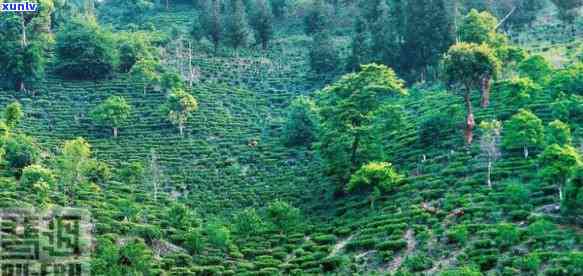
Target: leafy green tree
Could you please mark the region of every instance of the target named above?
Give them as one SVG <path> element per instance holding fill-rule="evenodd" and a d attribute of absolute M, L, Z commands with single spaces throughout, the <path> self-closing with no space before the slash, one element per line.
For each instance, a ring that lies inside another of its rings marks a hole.
<path fill-rule="evenodd" d="M 113 38 L 110 33 L 103 30 L 98 24 L 95 19 L 86 19 L 76 18 L 68 22 L 62 30 L 57 35 L 56 53 L 58 60 L 58 71 L 66 77 L 76 79 L 100 79 L 109 75 L 116 66 L 117 60 L 117 56 L 116 49 Z"/>
<path fill-rule="evenodd" d="M 150 60 L 154 59 L 153 54 L 154 51 L 152 47 L 148 38 L 141 34 L 131 34 L 120 37 L 121 42 L 118 47 L 119 49 L 119 68 L 121 72 L 125 73 L 130 72 L 135 64 L 140 60 Z"/>
<path fill-rule="evenodd" d="M 486 44 L 493 50 L 495 55 L 503 62 L 502 52 L 507 50 L 505 36 L 496 32 L 498 21 L 496 17 L 485 11 L 483 12 L 479 12 L 475 10 L 471 10 L 464 18 L 459 28 L 459 38 L 462 42 L 478 44 Z M 489 104 L 490 84 L 493 76 L 486 74 L 482 76 L 481 82 L 482 98 L 481 106 L 486 108 Z"/>
<path fill-rule="evenodd" d="M 485 44 L 479 45 L 471 43 L 459 43 L 452 46 L 447 53 L 443 61 L 444 67 L 444 72 L 447 80 L 451 83 L 462 85 L 464 89 L 463 95 L 467 114 L 466 122 L 465 139 L 467 144 L 471 144 L 473 137 L 473 131 L 475 124 L 471 100 L 471 94 L 472 90 L 479 86 L 485 76 L 496 76 L 500 67 L 500 62 L 494 53 L 494 51 Z"/>
<path fill-rule="evenodd" d="M 363 144 L 363 151 L 364 155 L 369 156 L 369 160 L 393 160 L 397 151 L 400 146 L 398 142 L 398 137 L 402 134 L 404 129 L 407 129 L 412 126 L 407 118 L 407 114 L 402 105 L 394 104 L 390 102 L 386 102 L 373 113 L 371 118 L 370 133 L 370 141 Z"/>
<path fill-rule="evenodd" d="M 234 227 L 237 233 L 248 237 L 256 234 L 264 227 L 264 223 L 262 219 L 254 208 L 247 208 L 237 213 L 234 218 L 235 222 Z"/>
<path fill-rule="evenodd" d="M 487 158 L 487 165 L 488 169 L 487 176 L 487 183 L 489 188 L 492 188 L 491 174 L 492 170 L 493 163 L 497 161 L 500 156 L 499 145 L 502 126 L 501 122 L 495 120 L 489 121 L 491 122 L 482 121 L 479 126 L 482 131 L 480 146 L 481 150 L 486 154 Z"/>
<path fill-rule="evenodd" d="M 583 222 L 582 217 L 583 219 L 583 166 L 579 166 L 574 169 L 573 176 L 569 181 L 565 189 L 565 197 L 561 204 L 561 212 L 568 217 L 575 219 L 575 221 L 579 223 Z"/>
<path fill-rule="evenodd" d="M 523 149 L 525 159 L 528 158 L 529 153 L 528 148 L 537 147 L 541 146 L 544 141 L 544 130 L 542 120 L 538 118 L 535 114 L 525 109 L 520 109 L 517 113 L 510 118 L 505 124 L 505 130 L 502 139 L 503 147 L 506 149 Z"/>
<path fill-rule="evenodd" d="M 549 145 L 553 144 L 557 144 L 562 146 L 571 144 L 572 140 L 571 134 L 571 130 L 568 124 L 564 123 L 559 120 L 554 120 L 553 122 L 549 123 L 546 129 L 546 135 L 545 133 L 546 143 Z"/>
<path fill-rule="evenodd" d="M 537 55 L 532 55 L 519 63 L 518 68 L 521 75 L 529 78 L 539 84 L 546 84 L 552 74 L 553 70 L 552 66 L 543 56 Z"/>
<path fill-rule="evenodd" d="M 55 177 L 52 171 L 40 165 L 34 164 L 28 166 L 23 169 L 22 174 L 20 181 L 20 184 L 23 189 L 35 197 L 36 204 L 43 206 L 50 202 L 49 195 L 50 191 L 53 186 L 55 181 Z"/>
<path fill-rule="evenodd" d="M 111 168 L 107 163 L 95 160 L 92 160 L 86 164 L 83 169 L 83 172 L 89 182 L 103 186 L 110 180 L 112 176 Z"/>
<path fill-rule="evenodd" d="M 290 146 L 303 145 L 311 145 L 315 140 L 317 135 L 316 131 L 318 126 L 317 113 L 316 106 L 313 100 L 305 96 L 301 96 L 294 99 L 288 108 L 287 121 L 283 130 L 283 135 L 286 145 Z"/>
<path fill-rule="evenodd" d="M 80 188 L 79 186 L 86 182 L 85 169 L 87 165 L 91 160 L 91 145 L 84 139 L 80 137 L 75 139 L 66 141 L 61 149 L 61 153 L 57 160 L 58 161 L 59 175 L 59 189 L 67 196 L 68 204 L 73 205 L 77 192 Z"/>
<path fill-rule="evenodd" d="M 256 41 L 261 43 L 263 51 L 267 49 L 269 41 L 273 38 L 273 17 L 272 12 L 265 0 L 258 0 L 255 7 L 256 11 L 252 16 L 251 21 L 251 26 L 253 27 Z"/>
<path fill-rule="evenodd" d="M 160 66 L 159 62 L 153 59 L 138 59 L 132 67 L 130 73 L 133 78 L 138 80 L 143 83 L 143 93 L 145 96 L 148 86 L 161 82 L 160 73 Z"/>
<path fill-rule="evenodd" d="M 555 97 L 562 93 L 569 95 L 573 94 L 583 96 L 583 63 L 577 63 L 566 68 L 555 71 L 552 75 L 549 84 L 549 90 L 553 93 Z"/>
<path fill-rule="evenodd" d="M 328 31 L 323 31 L 316 34 L 313 39 L 310 49 L 309 56 L 310 67 L 315 73 L 319 74 L 323 74 L 332 72 L 336 72 L 339 67 L 340 59 L 338 50 L 331 35 Z"/>
<path fill-rule="evenodd" d="M 231 45 L 235 50 L 242 46 L 245 46 L 247 43 L 249 32 L 247 24 L 247 18 L 244 6 L 242 0 L 233 0 L 228 10 L 229 12 L 228 16 L 226 17 L 225 36 Z"/>
<path fill-rule="evenodd" d="M 496 27 L 498 23 L 498 19 L 487 11 L 479 12 L 477 10 L 473 9 L 465 16 L 458 29 L 459 33 L 459 40 L 468 43 L 482 44 L 483 43 L 491 45 L 496 44 L 496 40 L 500 39 L 499 35 L 496 32 Z"/>
<path fill-rule="evenodd" d="M 0 13 L 0 47 L 2 50 L 0 53 L 0 76 L 4 75 L 8 80 L 13 82 L 17 90 L 24 91 L 26 82 L 32 82 L 43 78 L 46 63 L 47 45 L 50 40 L 50 19 L 54 9 L 53 0 L 32 0 L 27 3 L 39 5 L 37 12 L 4 12 Z"/>
<path fill-rule="evenodd" d="M 8 105 L 7 105 L 4 111 L 4 121 L 9 128 L 13 128 L 17 126 L 22 118 L 23 117 L 23 113 L 21 104 L 18 102 L 14 102 Z"/>
<path fill-rule="evenodd" d="M 162 107 L 162 111 L 167 117 L 169 121 L 173 124 L 178 126 L 181 136 L 183 136 L 183 132 L 187 121 L 198 108 L 198 103 L 196 99 L 191 95 L 183 90 L 179 89 L 175 89 L 167 98 L 166 103 Z"/>
<path fill-rule="evenodd" d="M 370 140 L 371 130 L 371 115 L 383 105 L 384 101 L 392 97 L 407 95 L 403 81 L 398 78 L 394 71 L 383 65 L 370 64 L 362 66 L 359 72 L 345 75 L 338 81 L 319 92 L 317 103 L 321 120 L 321 128 L 318 147 L 319 153 L 325 161 L 329 174 L 338 180 L 341 185 L 345 183 L 353 172 L 361 166 L 364 162 L 368 161 L 361 148 L 363 144 Z"/>
<path fill-rule="evenodd" d="M 160 82 L 162 88 L 166 91 L 170 93 L 174 90 L 178 90 L 185 89 L 184 81 L 182 77 L 178 72 L 174 71 L 169 71 L 164 73 L 161 77 Z"/>
<path fill-rule="evenodd" d="M 447 1 L 443 0 L 417 0 L 413 1 L 408 1 L 405 10 L 405 14 L 407 23 L 404 28 L 404 45 L 402 53 L 404 61 L 402 65 L 407 72 L 421 75 L 420 79 L 426 79 L 427 73 L 427 66 L 437 64 L 442 55 L 455 41 L 454 22 L 450 12 L 448 10 Z"/>
<path fill-rule="evenodd" d="M 113 135 L 116 139 L 118 135 L 118 128 L 128 121 L 131 111 L 131 107 L 122 96 L 111 96 L 103 102 L 97 106 L 92 110 L 91 115 L 92 119 L 97 123 L 101 125 L 105 125 L 113 129 Z"/>
<path fill-rule="evenodd" d="M 9 168 L 11 168 L 15 173 L 19 174 L 23 168 L 36 163 L 40 157 L 40 150 L 38 146 L 34 140 L 30 137 L 23 134 L 18 134 L 16 135 L 12 135 L 6 138 L 3 145 L 4 153 L 4 159 L 7 163 Z"/>
<path fill-rule="evenodd" d="M 564 93 L 560 93 L 556 100 L 551 104 L 551 110 L 553 116 L 565 122 L 575 125 L 583 123 L 583 96 L 575 95 L 565 95 Z"/>
<path fill-rule="evenodd" d="M 376 188 L 385 193 L 393 191 L 398 186 L 402 183 L 403 176 L 398 173 L 390 163 L 384 162 L 370 162 L 362 166 L 362 167 L 352 175 L 345 189 L 349 192 L 362 189 L 367 190 Z"/>
<path fill-rule="evenodd" d="M 267 217 L 272 225 L 278 230 L 282 232 L 287 232 L 291 230 L 296 227 L 299 223 L 301 218 L 301 214 L 299 209 L 292 206 L 284 201 L 277 200 L 270 203 L 267 208 Z"/>
<path fill-rule="evenodd" d="M 541 86 L 531 80 L 532 79 L 526 78 L 521 77 L 519 78 L 513 78 L 497 82 L 494 86 L 493 91 L 495 93 L 504 95 L 507 103 L 515 107 L 523 107 L 531 103 L 537 94 L 542 90 Z"/>
<path fill-rule="evenodd" d="M 108 238 L 99 238 L 96 247 L 95 257 L 91 261 L 91 270 L 93 274 L 98 275 L 151 275 L 152 266 L 155 262 L 152 252 L 144 242 L 138 239 L 130 239 L 123 244 L 118 246 L 115 241 Z"/>
<path fill-rule="evenodd" d="M 564 196 L 563 187 L 574 169 L 582 164 L 581 158 L 576 149 L 570 146 L 561 146 L 553 143 L 552 145 L 548 146 L 539 157 L 539 164 L 541 168 L 540 177 L 558 186 L 559 198 L 563 202 Z"/>
<path fill-rule="evenodd" d="M 224 34 L 223 27 L 220 10 L 220 0 L 207 0 L 203 6 L 203 10 L 200 14 L 200 22 L 205 36 L 213 43 L 216 53 L 218 50 L 219 46 Z"/>

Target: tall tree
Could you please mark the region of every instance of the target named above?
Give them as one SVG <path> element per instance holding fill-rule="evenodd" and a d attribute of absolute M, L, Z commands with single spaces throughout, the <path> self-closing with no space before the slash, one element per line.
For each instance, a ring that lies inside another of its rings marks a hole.
<path fill-rule="evenodd" d="M 213 44 L 216 52 L 217 52 L 221 41 L 223 36 L 223 29 L 221 15 L 221 9 L 219 0 L 208 0 L 204 2 L 202 11 L 200 14 L 200 22 L 204 31 L 205 35 Z"/>
<path fill-rule="evenodd" d="M 404 87 L 404 82 L 397 77 L 393 70 L 383 65 L 370 64 L 362 66 L 359 72 L 345 75 L 338 81 L 319 92 L 318 99 L 319 113 L 322 119 L 318 150 L 326 163 L 329 173 L 343 185 L 349 178 L 352 173 L 368 160 L 361 149 L 362 145 L 370 139 L 371 131 L 371 116 L 389 97 L 406 95 L 407 93 Z"/>
<path fill-rule="evenodd" d="M 494 53 L 498 55 L 500 49 L 505 43 L 505 37 L 497 33 L 496 30 L 498 23 L 497 18 L 487 12 L 479 12 L 473 9 L 463 19 L 459 28 L 459 40 L 463 42 L 478 44 L 485 44 L 494 50 Z M 486 74 L 481 78 L 481 90 L 482 96 L 481 107 L 488 107 L 489 103 L 491 80 L 493 76 Z"/>
<path fill-rule="evenodd" d="M 67 196 L 69 206 L 73 205 L 75 200 L 76 192 L 79 188 L 78 186 L 84 183 L 86 179 L 84 172 L 86 165 L 90 162 L 91 152 L 91 146 L 84 138 L 77 138 L 65 142 L 61 150 L 61 154 L 58 158 L 58 162 L 60 170 L 59 183 L 59 187 L 63 193 Z"/>
<path fill-rule="evenodd" d="M 404 59 L 408 62 L 403 63 L 408 73 L 419 73 L 418 79 L 425 79 L 427 74 L 427 66 L 437 64 L 442 54 L 455 42 L 454 37 L 453 20 L 450 13 L 447 9 L 446 0 L 417 0 L 415 1 L 408 1 L 406 8 L 406 23 L 404 36 L 405 44 L 403 50 Z"/>
<path fill-rule="evenodd" d="M 117 96 L 111 96 L 105 101 L 99 105 L 91 112 L 91 116 L 98 124 L 110 126 L 113 130 L 113 135 L 116 139 L 118 135 L 118 128 L 127 121 L 130 115 L 131 111 L 131 107 L 126 101 L 123 97 Z"/>
<path fill-rule="evenodd" d="M 500 62 L 491 48 L 484 44 L 480 45 L 469 43 L 458 43 L 450 48 L 444 59 L 444 72 L 447 80 L 452 83 L 463 86 L 463 96 L 467 112 L 465 136 L 465 140 L 467 144 L 471 144 L 473 137 L 473 130 L 475 126 L 475 122 L 473 112 L 471 98 L 471 93 L 480 83 L 485 76 L 495 76 L 498 72 L 500 68 Z"/>
<path fill-rule="evenodd" d="M 48 48 L 46 46 L 50 36 L 50 20 L 54 5 L 52 0 L 36 0 L 27 2 L 37 5 L 37 10 L 33 12 L 4 12 L 0 13 L 0 48 L 3 49 L 0 53 L 0 74 L 13 81 L 16 89 L 22 91 L 26 90 L 25 83 L 41 79 L 44 75 L 44 70 L 46 62 L 46 52 Z"/>
<path fill-rule="evenodd" d="M 58 59 L 57 69 L 63 75 L 70 78 L 79 79 L 100 79 L 105 77 L 112 73 L 115 67 L 117 60 L 117 55 L 112 34 L 102 29 L 94 18 L 84 19 L 80 18 L 76 18 L 68 22 L 62 30 L 57 35 L 57 40 L 56 51 Z"/>
<path fill-rule="evenodd" d="M 130 75 L 135 79 L 140 80 L 143 84 L 143 93 L 145 96 L 148 86 L 157 83 L 161 82 L 160 73 L 161 69 L 158 61 L 154 59 L 147 58 L 145 59 L 139 59 L 134 65 L 130 71 Z"/>
<path fill-rule="evenodd" d="M 544 130 L 542 120 L 538 118 L 535 114 L 525 109 L 521 109 L 505 123 L 505 131 L 502 142 L 505 149 L 523 149 L 525 159 L 528 158 L 529 152 L 528 148 L 538 147 L 542 145 L 544 141 Z"/>
<path fill-rule="evenodd" d="M 247 18 L 244 6 L 242 0 L 234 0 L 228 9 L 229 13 L 226 19 L 226 30 L 225 35 L 227 39 L 231 45 L 235 50 L 242 46 L 246 46 L 249 33 L 247 23 Z"/>
<path fill-rule="evenodd" d="M 576 149 L 570 146 L 560 146 L 556 144 L 552 144 L 543 151 L 539 158 L 539 164 L 542 169 L 540 170 L 540 174 L 543 179 L 550 181 L 557 186 L 560 201 L 562 201 L 564 197 L 563 187 L 573 171 L 576 168 L 582 164 L 581 156 L 579 154 Z"/>
<path fill-rule="evenodd" d="M 261 43 L 263 50 L 267 49 L 269 41 L 270 41 L 273 35 L 273 16 L 271 10 L 265 0 L 257 0 L 256 7 L 255 6 L 256 11 L 252 17 L 251 24 L 254 30 L 255 36 L 255 40 Z"/>
<path fill-rule="evenodd" d="M 187 121 L 192 115 L 192 113 L 198 109 L 198 103 L 194 97 L 181 89 L 175 89 L 167 98 L 166 103 L 162 107 L 163 113 L 167 115 L 168 120 L 173 124 L 178 126 L 181 136 L 183 136 L 183 132 Z"/>

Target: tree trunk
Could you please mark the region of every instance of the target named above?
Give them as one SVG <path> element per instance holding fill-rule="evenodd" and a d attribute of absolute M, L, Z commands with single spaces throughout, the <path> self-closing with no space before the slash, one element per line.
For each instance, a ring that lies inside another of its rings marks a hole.
<path fill-rule="evenodd" d="M 168 11 L 169 7 L 169 0 L 166 0 L 166 8 Z"/>
<path fill-rule="evenodd" d="M 475 125 L 474 115 L 473 114 L 471 101 L 470 96 L 470 90 L 468 87 L 464 96 L 467 112 L 466 124 L 465 135 L 465 140 L 468 145 L 472 144 L 473 136 L 473 129 Z"/>
<path fill-rule="evenodd" d="M 16 85 L 15 85 L 16 90 L 20 91 L 22 92 L 26 90 L 25 87 L 25 86 L 24 82 L 22 78 L 18 77 L 16 80 Z"/>
<path fill-rule="evenodd" d="M 117 127 L 113 127 L 113 132 L 114 138 L 117 138 L 118 136 L 118 128 Z"/>
<path fill-rule="evenodd" d="M 147 85 L 148 84 L 144 83 L 143 88 L 143 95 L 145 96 L 146 95 Z"/>
<path fill-rule="evenodd" d="M 179 127 L 180 136 L 183 137 L 184 136 L 183 133 L 184 129 L 184 125 L 180 124 Z"/>
<path fill-rule="evenodd" d="M 564 201 L 563 200 L 563 191 L 562 186 L 560 183 L 558 186 L 559 196 L 560 202 Z"/>
<path fill-rule="evenodd" d="M 23 51 L 27 44 L 26 31 L 26 29 L 24 15 L 23 11 L 22 13 L 21 11 L 21 32 L 22 30 L 21 37 L 21 46 Z"/>
<path fill-rule="evenodd" d="M 490 100 L 491 81 L 491 77 L 488 75 L 487 75 L 483 78 L 482 79 L 482 83 L 481 88 L 482 96 L 481 107 L 486 108 L 489 106 Z"/>
<path fill-rule="evenodd" d="M 527 159 L 529 155 L 528 147 L 526 145 L 523 147 L 524 157 L 526 159 Z"/>

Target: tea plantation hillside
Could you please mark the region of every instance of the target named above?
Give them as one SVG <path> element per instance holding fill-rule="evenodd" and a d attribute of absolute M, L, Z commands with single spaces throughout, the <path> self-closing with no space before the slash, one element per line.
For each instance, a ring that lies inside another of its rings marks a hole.
<path fill-rule="evenodd" d="M 36 212 L 71 207 L 90 211 L 89 232 L 70 255 L 23 261 L 34 265 L 56 262 L 81 265 L 84 275 L 520 275 L 583 275 L 583 7 L 576 1 L 376 1 L 214 0 L 153 2 L 148 0 L 86 2 L 92 5 L 48 1 L 38 1 L 44 9 L 30 14 L 0 13 L 0 68 L 0 208 L 31 208 Z M 12 231 L 4 221 L 0 237 L 22 242 L 35 237 L 42 247 L 54 243 L 48 236 L 34 236 L 33 230 Z M 11 260 L 0 258 L 0 271 L 7 273 Z M 53 229 L 52 225 L 39 225 L 40 230 Z"/>

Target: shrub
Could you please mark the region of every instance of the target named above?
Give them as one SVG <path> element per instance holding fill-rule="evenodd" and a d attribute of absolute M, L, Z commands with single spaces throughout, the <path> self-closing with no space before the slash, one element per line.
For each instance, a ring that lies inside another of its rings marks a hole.
<path fill-rule="evenodd" d="M 405 267 L 407 267 L 410 271 L 417 272 L 423 271 L 428 269 L 432 267 L 433 263 L 433 262 L 430 258 L 426 256 L 421 254 L 417 254 L 417 255 L 408 256 L 403 263 Z"/>
<path fill-rule="evenodd" d="M 288 231 L 297 226 L 299 222 L 301 217 L 300 210 L 283 201 L 277 200 L 271 203 L 270 203 L 267 209 L 267 216 L 273 226 L 278 230 L 284 232 Z"/>
<path fill-rule="evenodd" d="M 520 233 L 516 226 L 512 224 L 504 223 L 496 225 L 496 239 L 498 244 L 503 247 L 508 247 L 513 245 L 520 241 Z"/>
<path fill-rule="evenodd" d="M 460 225 L 453 227 L 454 228 L 447 232 L 447 236 L 448 240 L 455 243 L 462 244 L 462 245 L 466 243 L 468 236 L 468 231 L 466 226 L 462 225 Z"/>
<path fill-rule="evenodd" d="M 222 224 L 217 222 L 213 222 L 205 225 L 205 231 L 208 237 L 209 243 L 219 248 L 227 248 L 231 241 L 231 237 L 230 232 L 228 228 Z"/>
<path fill-rule="evenodd" d="M 301 96 L 294 99 L 288 108 L 287 121 L 284 127 L 283 132 L 284 141 L 286 145 L 291 146 L 305 145 L 308 146 L 315 140 L 317 127 L 316 108 L 315 103 L 308 97 Z"/>
<path fill-rule="evenodd" d="M 76 79 L 100 79 L 109 75 L 116 66 L 117 60 L 117 54 L 111 34 L 101 29 L 96 20 L 92 19 L 87 19 L 75 18 L 67 23 L 63 29 L 57 35 L 56 51 L 58 59 L 58 63 L 57 68 L 58 72 L 66 77 Z"/>
<path fill-rule="evenodd" d="M 5 141 L 4 148 L 5 153 L 4 158 L 7 162 L 9 167 L 15 171 L 18 172 L 25 167 L 33 164 L 37 162 L 40 156 L 40 150 L 33 139 L 31 137 L 21 134 L 8 137 Z"/>

